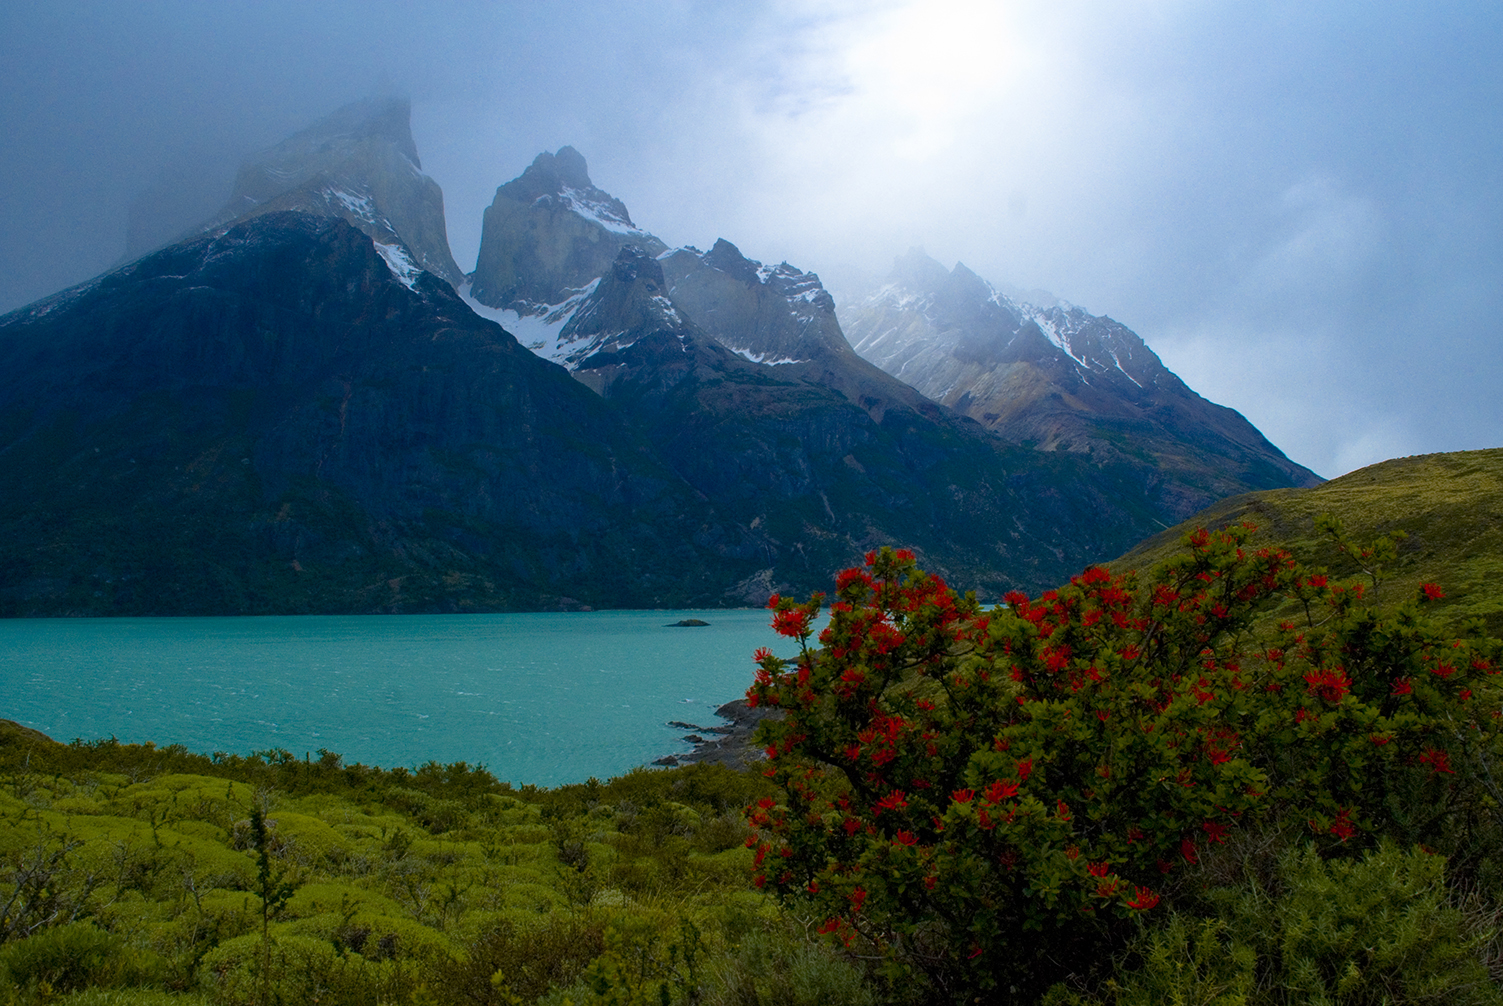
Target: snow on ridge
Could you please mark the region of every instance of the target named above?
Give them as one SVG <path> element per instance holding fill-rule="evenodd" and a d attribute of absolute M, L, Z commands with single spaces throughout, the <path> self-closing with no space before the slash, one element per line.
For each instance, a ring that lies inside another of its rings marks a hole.
<path fill-rule="evenodd" d="M 662 311 L 667 320 L 675 324 L 683 324 L 682 319 L 677 310 L 669 298 L 661 294 L 651 296 L 651 302 Z"/>
<path fill-rule="evenodd" d="M 424 271 L 415 264 L 401 245 L 395 244 L 384 244 L 376 240 L 373 245 L 385 262 L 392 274 L 410 290 L 416 290 L 416 279 Z"/>
<path fill-rule="evenodd" d="M 577 215 L 614 233 L 628 236 L 645 237 L 651 236 L 617 212 L 609 203 L 592 197 L 588 191 L 566 187 L 555 196 L 543 196 L 539 199 L 557 198 L 561 200 L 564 207 Z"/>
<path fill-rule="evenodd" d="M 758 354 L 745 349 L 733 348 L 732 351 L 753 363 L 772 366 L 801 363 L 806 361 L 787 357 L 769 358 L 769 354 Z"/>
<path fill-rule="evenodd" d="M 471 285 L 467 280 L 457 291 L 469 307 L 479 316 L 498 324 L 517 339 L 520 344 L 539 357 L 573 370 L 577 366 L 581 344 L 588 344 L 591 339 L 560 340 L 560 333 L 581 305 L 598 286 L 598 278 L 582 288 L 569 291 L 570 296 L 558 305 L 542 305 L 535 311 L 525 314 L 512 309 L 496 309 L 483 304 L 471 297 Z"/>
<path fill-rule="evenodd" d="M 337 201 L 351 213 L 367 223 L 375 224 L 375 209 L 369 197 L 362 195 L 356 195 L 341 189 L 325 189 L 324 193 L 326 197 Z"/>

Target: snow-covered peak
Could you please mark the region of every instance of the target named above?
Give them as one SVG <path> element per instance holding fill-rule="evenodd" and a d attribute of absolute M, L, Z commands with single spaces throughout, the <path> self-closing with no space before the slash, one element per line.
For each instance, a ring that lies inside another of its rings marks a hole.
<path fill-rule="evenodd" d="M 1167 371 L 1137 335 L 1110 318 L 1099 317 L 1055 297 L 1044 306 L 1007 294 L 958 263 L 951 271 L 916 250 L 898 261 L 890 280 L 844 311 L 855 351 L 902 379 L 915 381 L 934 364 L 928 359 L 935 353 L 980 363 L 984 360 L 1001 360 L 1039 351 L 1026 349 L 1027 339 L 1042 337 L 1076 373 L 1079 381 L 1120 380 L 1144 389 L 1156 384 Z"/>

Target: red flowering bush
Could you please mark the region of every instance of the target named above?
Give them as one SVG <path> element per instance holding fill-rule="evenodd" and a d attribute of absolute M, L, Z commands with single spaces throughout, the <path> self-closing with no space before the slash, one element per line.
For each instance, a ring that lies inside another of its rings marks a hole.
<path fill-rule="evenodd" d="M 1016 592 L 990 612 L 917 568 L 911 553 L 885 549 L 839 575 L 828 627 L 809 645 L 824 596 L 801 603 L 773 597 L 774 626 L 802 646 L 792 662 L 763 651 L 748 701 L 784 711 L 763 726 L 768 774 L 781 793 L 750 808 L 757 884 L 812 909 L 823 931 L 852 945 L 880 947 L 897 970 L 920 969 L 942 997 L 1026 1000 L 1136 930 L 1190 865 L 1237 830 L 1274 820 L 1297 820 L 1311 837 L 1335 847 L 1379 834 L 1436 842 L 1446 813 L 1466 810 L 1455 766 L 1492 746 L 1497 734 L 1496 641 L 1447 639 L 1410 604 L 1386 616 L 1363 607 L 1363 589 L 1305 573 L 1285 551 L 1243 549 L 1249 528 L 1188 536 L 1186 553 L 1142 579 L 1093 568 L 1036 600 Z M 1259 634 L 1253 620 L 1273 602 L 1287 600 L 1302 617 Z"/>

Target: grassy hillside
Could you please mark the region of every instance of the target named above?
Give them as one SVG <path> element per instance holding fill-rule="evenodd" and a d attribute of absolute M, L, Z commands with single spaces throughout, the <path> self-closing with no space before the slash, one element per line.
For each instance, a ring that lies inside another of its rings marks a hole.
<path fill-rule="evenodd" d="M 1200 512 L 1179 526 L 1148 539 L 1110 565 L 1115 569 L 1147 569 L 1172 555 L 1186 530 L 1247 522 L 1257 526 L 1254 544 L 1279 544 L 1291 549 L 1302 562 L 1327 567 L 1334 575 L 1358 574 L 1357 564 L 1316 529 L 1315 517 L 1327 511 L 1342 521 L 1349 538 L 1362 543 L 1400 530 L 1406 534 L 1379 590 L 1385 602 L 1410 597 L 1422 582 L 1438 582 L 1447 596 L 1433 611 L 1451 620 L 1483 619 L 1491 636 L 1503 636 L 1503 449 L 1403 457 L 1364 468 L 1310 489 L 1270 490 L 1236 496 Z"/>

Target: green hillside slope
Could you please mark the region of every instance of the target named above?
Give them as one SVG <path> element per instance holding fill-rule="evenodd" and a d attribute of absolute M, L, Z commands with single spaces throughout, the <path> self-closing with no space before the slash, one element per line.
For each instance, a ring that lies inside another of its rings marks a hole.
<path fill-rule="evenodd" d="M 1407 536 L 1398 543 L 1398 559 L 1390 565 L 1379 591 L 1386 601 L 1410 596 L 1422 582 L 1438 582 L 1447 595 L 1435 611 L 1450 619 L 1483 618 L 1491 635 L 1503 635 L 1503 448 L 1398 458 L 1364 468 L 1314 488 L 1270 490 L 1235 496 L 1202 511 L 1176 527 L 1150 538 L 1109 565 L 1115 569 L 1146 569 L 1173 554 L 1183 533 L 1200 526 L 1215 528 L 1245 521 L 1258 527 L 1254 544 L 1282 544 L 1304 562 L 1327 566 L 1333 574 L 1350 575 L 1359 572 L 1357 565 L 1316 528 L 1315 517 L 1327 511 L 1341 520 L 1349 537 L 1360 543 L 1401 530 Z"/>

